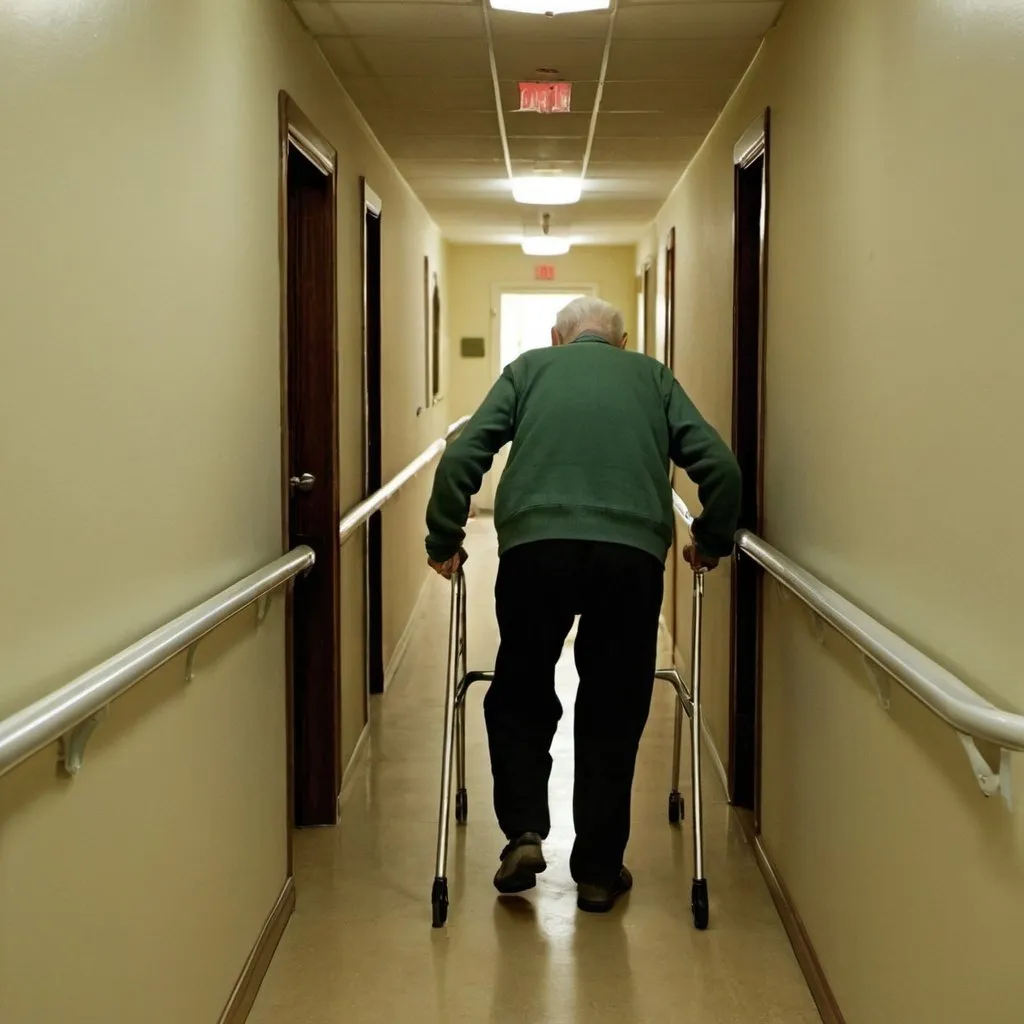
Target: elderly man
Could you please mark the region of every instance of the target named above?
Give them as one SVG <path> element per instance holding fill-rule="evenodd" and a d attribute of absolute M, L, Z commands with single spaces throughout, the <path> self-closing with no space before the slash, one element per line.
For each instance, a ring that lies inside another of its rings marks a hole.
<path fill-rule="evenodd" d="M 670 459 L 696 482 L 702 507 L 684 555 L 695 569 L 710 569 L 731 552 L 740 506 L 740 471 L 732 452 L 694 406 L 668 368 L 653 359 L 627 350 L 622 314 L 604 301 L 584 296 L 562 309 L 552 330 L 552 347 L 527 352 L 507 367 L 461 435 L 449 445 L 438 466 L 427 513 L 429 563 L 447 579 L 458 570 L 470 499 L 478 490 L 495 454 L 510 441 L 512 446 L 496 495 L 495 517 L 500 558 L 495 595 L 500 645 L 485 708 L 498 822 L 508 840 L 493 884 L 503 894 L 531 889 L 546 866 L 541 845 L 549 831 L 548 784 L 551 766 L 550 747 L 562 709 L 555 692 L 555 667 L 576 615 L 581 616 L 574 651 L 580 681 L 575 710 L 574 844 L 570 864 L 582 911 L 606 912 L 633 881 L 622 860 L 629 836 L 631 789 L 638 746 L 649 712 L 654 678 L 665 560 L 673 538 L 673 513 L 667 468 Z"/>

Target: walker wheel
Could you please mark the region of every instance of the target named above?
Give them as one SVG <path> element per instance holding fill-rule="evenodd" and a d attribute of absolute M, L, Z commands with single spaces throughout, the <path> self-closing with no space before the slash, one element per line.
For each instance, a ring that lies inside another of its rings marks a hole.
<path fill-rule="evenodd" d="M 684 803 L 681 795 L 678 791 L 674 791 L 669 794 L 668 817 L 670 825 L 678 825 L 684 816 Z"/>
<path fill-rule="evenodd" d="M 691 906 L 695 928 L 702 931 L 707 929 L 709 920 L 708 888 L 706 879 L 693 881 L 691 896 Z"/>
<path fill-rule="evenodd" d="M 432 906 L 432 927 L 441 928 L 446 923 L 449 904 L 447 879 L 441 878 L 436 878 L 433 884 L 431 900 Z"/>

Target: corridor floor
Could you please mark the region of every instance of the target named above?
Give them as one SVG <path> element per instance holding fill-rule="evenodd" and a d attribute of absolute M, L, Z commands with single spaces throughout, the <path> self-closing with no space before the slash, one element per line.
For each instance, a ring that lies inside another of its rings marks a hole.
<path fill-rule="evenodd" d="M 711 926 L 704 934 L 693 930 L 689 907 L 692 849 L 689 821 L 679 830 L 667 825 L 666 809 L 672 735 L 672 691 L 660 686 L 642 745 L 634 790 L 633 834 L 626 858 L 637 884 L 609 916 L 579 914 L 567 862 L 572 839 L 572 699 L 576 681 L 569 642 L 559 669 L 559 693 L 566 710 L 555 741 L 551 792 L 553 831 L 546 848 L 549 867 L 531 894 L 497 899 L 491 880 L 503 842 L 490 807 L 490 777 L 481 710 L 482 689 L 470 693 L 467 743 L 469 824 L 453 828 L 449 867 L 452 906 L 446 930 L 431 929 L 429 895 L 433 876 L 449 588 L 440 578 L 429 583 L 409 649 L 388 692 L 374 705 L 370 752 L 346 786 L 340 827 L 298 832 L 294 840 L 298 904 L 249 1019 L 252 1024 L 455 1024 L 461 1022 L 500 1024 L 674 1024 L 799 1024 L 820 1020 L 750 851 L 728 807 L 713 767 L 705 772 L 706 858 L 711 897 Z M 497 556 L 491 521 L 479 518 L 469 524 L 469 668 L 492 668 L 497 641 L 492 595 Z"/>

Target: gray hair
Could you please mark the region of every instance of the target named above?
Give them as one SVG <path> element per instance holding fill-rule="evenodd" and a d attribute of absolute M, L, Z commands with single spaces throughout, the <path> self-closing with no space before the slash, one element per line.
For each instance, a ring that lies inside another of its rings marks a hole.
<path fill-rule="evenodd" d="M 573 300 L 557 314 L 555 328 L 565 345 L 584 333 L 593 333 L 616 345 L 620 343 L 625 332 L 623 315 L 611 304 L 592 296 L 582 296 Z"/>

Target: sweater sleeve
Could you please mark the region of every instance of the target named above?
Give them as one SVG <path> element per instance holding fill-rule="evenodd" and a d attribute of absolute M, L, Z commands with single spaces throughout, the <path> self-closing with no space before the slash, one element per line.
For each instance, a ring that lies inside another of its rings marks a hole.
<path fill-rule="evenodd" d="M 725 557 L 731 554 L 741 508 L 741 473 L 737 459 L 718 433 L 701 415 L 678 382 L 673 377 L 667 403 L 671 458 L 697 485 L 702 512 L 694 521 L 692 530 L 699 552 L 714 557 Z"/>
<path fill-rule="evenodd" d="M 511 369 L 507 368 L 495 384 L 480 407 L 460 433 L 445 449 L 437 468 L 426 514 L 427 533 L 426 546 L 429 557 L 436 562 L 444 562 L 458 552 L 465 537 L 465 527 L 469 513 L 471 496 L 477 493 L 495 455 L 513 437 L 516 403 L 516 390 Z"/>

